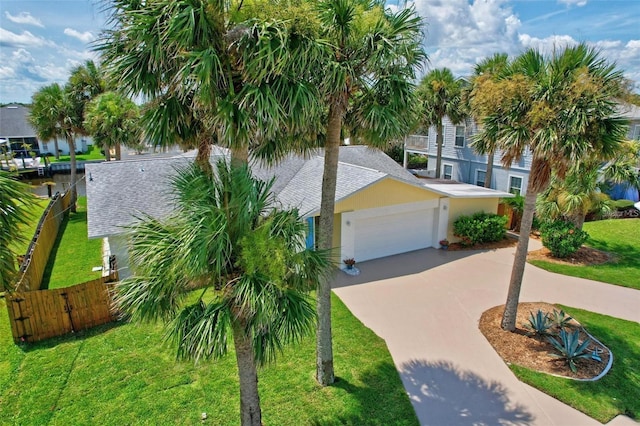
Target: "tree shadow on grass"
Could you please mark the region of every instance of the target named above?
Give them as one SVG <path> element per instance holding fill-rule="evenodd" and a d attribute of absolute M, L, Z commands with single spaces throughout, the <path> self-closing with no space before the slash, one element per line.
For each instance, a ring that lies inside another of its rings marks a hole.
<path fill-rule="evenodd" d="M 493 381 L 489 382 L 470 371 L 463 371 L 448 361 L 429 362 L 422 360 L 411 360 L 400 367 L 400 375 L 422 425 L 496 425 L 500 424 L 521 425 L 533 424 L 535 418 L 525 407 L 510 402 L 508 391 L 501 383 Z"/>
<path fill-rule="evenodd" d="M 375 368 L 370 369 L 359 375 L 361 384 L 356 384 L 338 376 L 335 383 L 331 386 L 343 391 L 350 396 L 354 404 L 350 405 L 348 413 L 332 413 L 328 416 L 312 419 L 309 423 L 315 426 L 358 425 L 377 425 L 384 426 L 389 425 L 400 426 L 419 425 L 418 420 L 412 407 L 400 382 L 396 368 L 390 361 L 378 363 Z"/>

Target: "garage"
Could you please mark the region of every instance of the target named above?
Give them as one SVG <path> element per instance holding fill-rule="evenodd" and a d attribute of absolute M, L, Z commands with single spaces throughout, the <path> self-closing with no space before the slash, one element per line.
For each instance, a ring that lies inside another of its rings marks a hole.
<path fill-rule="evenodd" d="M 434 246 L 434 218 L 437 214 L 438 200 L 431 200 L 426 202 L 410 203 L 342 213 L 341 225 L 342 259 L 352 257 L 359 262 Z"/>

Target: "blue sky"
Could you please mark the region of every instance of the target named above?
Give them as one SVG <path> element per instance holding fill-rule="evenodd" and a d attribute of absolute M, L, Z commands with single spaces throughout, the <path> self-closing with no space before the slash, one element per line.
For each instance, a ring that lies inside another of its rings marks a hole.
<path fill-rule="evenodd" d="M 604 57 L 615 62 L 636 85 L 636 91 L 640 91 L 640 0 L 609 1 L 605 0 L 415 0 L 413 3 L 425 22 L 425 48 L 430 58 L 428 69 L 447 66 L 458 76 L 468 75 L 475 63 L 496 52 L 505 52 L 514 55 L 532 46 L 549 53 L 553 48 L 584 41 L 600 49 Z M 0 103 L 17 102 L 29 102 L 32 94 L 42 86 L 55 82 L 64 83 L 73 67 L 88 59 L 98 59 L 90 45 L 104 27 L 106 15 L 102 11 L 104 1 L 80 0 L 1 0 L 0 5 Z M 389 1 L 391 8 L 399 2 L 404 5 L 405 0 Z"/>

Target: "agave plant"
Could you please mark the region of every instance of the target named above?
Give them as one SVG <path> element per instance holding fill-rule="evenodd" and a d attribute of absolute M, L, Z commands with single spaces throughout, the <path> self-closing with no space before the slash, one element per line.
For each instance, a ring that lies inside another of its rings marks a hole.
<path fill-rule="evenodd" d="M 551 318 L 552 323 L 557 329 L 561 330 L 568 326 L 569 326 L 570 322 L 573 318 L 565 313 L 563 310 L 558 311 L 554 309 Z"/>
<path fill-rule="evenodd" d="M 538 336 L 550 336 L 551 334 L 549 330 L 553 324 L 553 323 L 548 313 L 546 313 L 539 309 L 535 315 L 530 311 L 529 324 L 525 324 L 525 328 L 530 330 L 529 336 L 537 335 Z"/>
<path fill-rule="evenodd" d="M 565 360 L 569 366 L 572 372 L 577 373 L 577 367 L 575 363 L 578 359 L 585 359 L 591 357 L 591 352 L 587 349 L 591 342 L 591 338 L 585 338 L 584 341 L 580 342 L 579 330 L 570 333 L 562 329 L 559 336 L 560 340 L 552 337 L 548 337 L 549 342 L 561 353 L 557 354 L 555 353 L 549 354 L 554 357 Z"/>

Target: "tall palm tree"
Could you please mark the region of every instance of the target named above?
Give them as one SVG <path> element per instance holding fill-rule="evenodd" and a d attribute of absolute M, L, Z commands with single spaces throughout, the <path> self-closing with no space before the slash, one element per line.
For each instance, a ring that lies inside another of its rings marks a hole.
<path fill-rule="evenodd" d="M 619 94 L 622 73 L 599 56 L 598 52 L 582 44 L 577 46 L 555 51 L 548 59 L 534 50 L 529 50 L 516 59 L 497 84 L 501 90 L 479 90 L 477 95 L 485 97 L 488 104 L 493 103 L 492 113 L 486 116 L 482 121 L 483 126 L 478 140 L 496 141 L 502 152 L 502 163 L 507 166 L 519 160 L 527 149 L 532 155 L 532 164 L 527 186 L 519 240 L 514 261 L 506 304 L 501 325 L 504 330 L 514 331 L 519 296 L 525 265 L 529 238 L 537 195 L 548 187 L 553 172 L 562 178 L 577 161 L 594 156 L 605 158 L 613 156 L 625 137 L 626 122 L 616 115 L 614 98 Z"/>
<path fill-rule="evenodd" d="M 494 55 L 486 58 L 474 66 L 474 73 L 471 79 L 471 83 L 467 92 L 467 99 L 471 113 L 477 123 L 481 123 L 484 116 L 491 112 L 486 110 L 484 105 L 478 102 L 477 103 L 474 95 L 476 86 L 488 79 L 497 80 L 506 70 L 509 64 L 508 55 L 505 53 L 495 53 Z M 479 146 L 489 149 L 485 152 L 480 152 L 472 140 L 472 147 L 481 154 L 487 154 L 487 162 L 485 178 L 485 188 L 491 188 L 493 168 L 495 157 L 495 141 L 487 141 Z"/>
<path fill-rule="evenodd" d="M 320 23 L 320 37 L 328 41 L 322 65 L 317 74 L 327 112 L 324 137 L 324 170 L 323 174 L 318 246 L 326 250 L 332 248 L 333 229 L 339 148 L 343 126 L 348 127 L 352 138 L 381 148 L 387 141 L 404 136 L 414 122 L 413 80 L 416 67 L 426 58 L 420 46 L 422 38 L 421 20 L 413 9 L 405 9 L 393 14 L 382 2 L 357 0 L 330 0 L 317 3 Z M 318 329 L 317 334 L 317 380 L 321 385 L 333 384 L 334 376 L 331 325 L 331 283 L 323 280 L 317 290 Z"/>
<path fill-rule="evenodd" d="M 277 145 L 289 140 L 286 135 L 304 131 L 309 123 L 317 122 L 318 108 L 314 109 L 316 88 L 303 78 L 314 68 L 308 65 L 318 50 L 311 41 L 313 35 L 304 26 L 291 24 L 295 19 L 287 20 L 287 12 L 296 10 L 281 2 L 278 9 L 268 8 L 276 14 L 269 18 L 259 15 L 260 6 L 244 1 L 215 2 L 204 0 L 155 0 L 143 2 L 115 0 L 111 8 L 111 30 L 106 31 L 97 46 L 116 85 L 129 96 L 141 96 L 148 101 L 144 116 L 146 136 L 157 145 L 179 144 L 198 148 L 197 163 L 210 170 L 209 156 L 211 144 L 215 142 L 230 148 L 234 162 L 243 163 L 247 161 L 250 147 L 268 141 Z"/>
<path fill-rule="evenodd" d="M 236 167 L 219 162 L 214 176 L 195 165 L 179 171 L 172 182 L 176 206 L 175 213 L 169 218 L 161 221 L 145 216 L 133 227 L 130 239 L 131 254 L 134 276 L 118 285 L 117 305 L 135 320 L 146 321 L 162 320 L 168 323 L 170 337 L 177 345 L 178 358 L 200 359 L 219 358 L 227 353 L 229 339 L 233 339 L 239 375 L 242 425 L 262 425 L 256 367 L 274 359 L 284 344 L 295 341 L 312 330 L 315 322 L 314 307 L 308 293 L 329 270 L 329 261 L 326 253 L 305 249 L 305 226 L 296 210 L 277 210 L 271 194 L 271 184 L 254 179 L 246 166 Z M 195 301 L 192 290 L 199 288 Z"/>
<path fill-rule="evenodd" d="M 417 91 L 417 95 L 420 101 L 421 111 L 421 120 L 423 125 L 427 127 L 436 126 L 436 143 L 437 149 L 435 178 L 440 178 L 441 173 L 442 155 L 442 149 L 444 141 L 443 126 L 443 120 L 446 115 L 453 124 L 458 124 L 466 118 L 467 114 L 462 95 L 465 82 L 463 79 L 456 79 L 448 68 L 443 68 L 439 69 L 435 69 L 426 74 L 421 81 Z"/>
<path fill-rule="evenodd" d="M 32 103 L 28 119 L 31 125 L 36 129 L 37 135 L 40 140 L 45 141 L 52 139 L 54 140 L 55 158 L 58 160 L 60 156 L 58 142 L 58 136 L 62 136 L 59 121 L 58 101 L 61 96 L 62 87 L 55 83 L 41 88 L 32 96 Z"/>
<path fill-rule="evenodd" d="M 117 160 L 121 159 L 121 144 L 132 147 L 139 146 L 141 137 L 141 130 L 139 124 L 139 109 L 132 101 L 114 92 L 104 92 L 89 103 L 85 116 L 85 126 L 88 132 L 92 134 L 95 142 L 103 146 L 107 161 L 110 161 L 110 148 L 115 147 Z"/>
<path fill-rule="evenodd" d="M 16 255 L 10 247 L 17 241 L 21 241 L 23 237 L 20 231 L 20 225 L 28 224 L 31 218 L 29 211 L 29 207 L 33 200 L 33 196 L 29 189 L 28 185 L 14 179 L 12 175 L 4 171 L 0 171 L 0 229 L 3 229 L 0 233 L 0 288 L 9 291 L 14 287 L 17 270 L 16 265 Z"/>
<path fill-rule="evenodd" d="M 77 190 L 76 185 L 77 175 L 75 137 L 78 130 L 82 128 L 82 112 L 75 101 L 68 85 L 63 88 L 56 83 L 38 90 L 32 97 L 32 108 L 29 119 L 42 139 L 47 135 L 58 134 L 65 138 L 69 148 L 70 156 L 71 180 L 70 189 L 71 194 L 70 207 L 72 213 L 76 211 Z"/>

